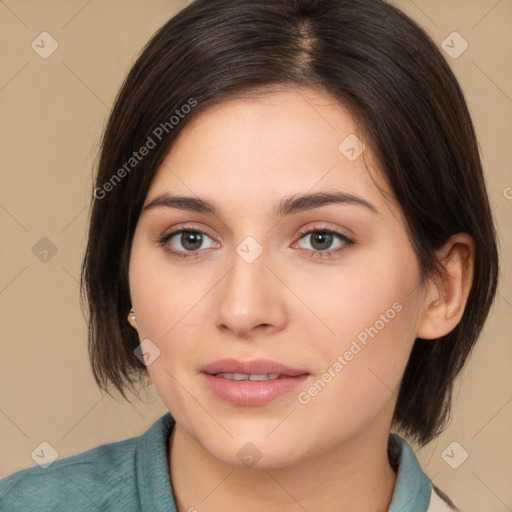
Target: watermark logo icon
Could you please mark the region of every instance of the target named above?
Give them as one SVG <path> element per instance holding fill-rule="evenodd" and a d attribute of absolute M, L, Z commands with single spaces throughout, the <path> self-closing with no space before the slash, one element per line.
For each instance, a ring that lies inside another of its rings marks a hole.
<path fill-rule="evenodd" d="M 458 442 L 454 441 L 449 444 L 441 454 L 441 457 L 451 468 L 456 469 L 462 465 L 467 459 L 469 454 Z"/>
<path fill-rule="evenodd" d="M 52 259 L 54 255 L 59 251 L 57 247 L 48 237 L 42 237 L 32 248 L 32 252 L 42 263 L 46 263 Z"/>
<path fill-rule="evenodd" d="M 31 454 L 32 459 L 42 468 L 45 469 L 49 467 L 58 457 L 58 453 L 48 442 L 44 441 L 39 444 L 33 451 Z"/>
<path fill-rule="evenodd" d="M 363 152 L 365 148 L 364 143 L 354 134 L 350 134 L 339 144 L 338 149 L 348 160 L 352 162 L 356 160 Z"/>
<path fill-rule="evenodd" d="M 152 340 L 148 339 L 144 339 L 138 347 L 134 351 L 135 356 L 143 363 L 147 366 L 153 363 L 160 355 L 160 350 L 157 346 Z"/>
<path fill-rule="evenodd" d="M 44 31 L 40 34 L 32 41 L 31 46 L 32 48 L 41 58 L 46 59 L 52 55 L 57 49 L 59 44 L 48 32 Z"/>
<path fill-rule="evenodd" d="M 457 32 L 455 31 L 450 34 L 447 37 L 442 43 L 441 45 L 443 49 L 451 58 L 456 59 L 465 52 L 469 45 L 468 42 Z"/>
<path fill-rule="evenodd" d="M 260 256 L 263 251 L 262 246 L 252 236 L 248 236 L 237 246 L 236 251 L 242 259 L 248 263 L 252 263 Z"/>
<path fill-rule="evenodd" d="M 244 465 L 248 467 L 253 467 L 261 459 L 262 455 L 261 451 L 252 443 L 248 442 L 241 448 L 237 454 L 237 456 Z"/>

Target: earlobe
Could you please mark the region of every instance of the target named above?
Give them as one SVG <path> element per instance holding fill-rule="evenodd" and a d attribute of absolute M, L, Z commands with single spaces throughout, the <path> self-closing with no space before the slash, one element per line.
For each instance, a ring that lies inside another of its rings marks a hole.
<path fill-rule="evenodd" d="M 454 329 L 462 317 L 467 301 L 473 280 L 474 258 L 474 242 L 471 236 L 465 233 L 458 233 L 451 236 L 438 253 L 442 269 L 438 280 L 431 282 L 424 299 L 423 310 L 416 336 L 423 339 L 434 339 L 444 336 Z"/>
<path fill-rule="evenodd" d="M 132 307 L 128 315 L 128 321 L 132 327 L 136 329 L 137 330 L 136 316 L 135 315 L 134 308 Z"/>

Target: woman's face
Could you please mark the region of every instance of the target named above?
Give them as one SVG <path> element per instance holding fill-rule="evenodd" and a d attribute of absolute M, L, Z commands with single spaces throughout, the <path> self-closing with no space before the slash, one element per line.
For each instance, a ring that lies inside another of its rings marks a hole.
<path fill-rule="evenodd" d="M 148 369 L 156 390 L 180 427 L 206 451 L 227 464 L 279 467 L 322 454 L 362 436 L 388 432 L 399 386 L 421 319 L 424 300 L 418 263 L 406 233 L 404 221 L 389 188 L 372 159 L 370 147 L 363 148 L 356 137 L 357 128 L 348 113 L 329 96 L 304 88 L 266 94 L 256 98 L 225 102 L 200 114 L 183 129 L 152 182 L 133 240 L 129 276 L 138 333 L 147 357 Z M 363 156 L 372 169 L 370 177 Z M 190 198 L 172 202 L 177 196 Z"/>

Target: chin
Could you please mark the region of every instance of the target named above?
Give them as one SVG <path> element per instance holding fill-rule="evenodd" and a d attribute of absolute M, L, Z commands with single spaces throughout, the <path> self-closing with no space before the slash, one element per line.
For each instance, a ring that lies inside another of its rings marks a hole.
<path fill-rule="evenodd" d="M 266 442 L 250 441 L 245 438 L 240 440 L 236 439 L 231 442 L 227 447 L 226 444 L 213 447 L 206 447 L 210 454 L 222 463 L 241 469 L 249 468 L 254 469 L 268 470 L 286 467 L 296 462 L 300 459 L 300 455 L 292 445 L 288 446 L 277 440 L 273 443 L 267 440 Z"/>

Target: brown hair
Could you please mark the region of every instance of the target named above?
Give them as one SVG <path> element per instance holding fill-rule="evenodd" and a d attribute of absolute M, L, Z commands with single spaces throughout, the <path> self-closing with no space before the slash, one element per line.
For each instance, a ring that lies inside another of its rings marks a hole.
<path fill-rule="evenodd" d="M 128 266 L 133 235 L 150 183 L 180 130 L 207 107 L 246 94 L 262 92 L 276 86 L 308 86 L 328 93 L 352 112 L 388 181 L 407 222 L 407 228 L 424 278 L 435 275 L 439 268 L 435 253 L 453 233 L 466 232 L 473 236 L 476 246 L 473 284 L 462 319 L 453 331 L 438 340 L 416 340 L 403 377 L 394 416 L 394 426 L 424 444 L 440 433 L 449 415 L 453 382 L 461 370 L 480 333 L 497 290 L 498 262 L 496 237 L 473 126 L 459 83 L 435 44 L 423 30 L 398 9 L 380 0 L 196 0 L 168 21 L 150 40 L 130 71 L 116 99 L 103 136 L 91 214 L 88 244 L 82 267 L 81 284 L 89 315 L 89 351 L 95 382 L 108 392 L 108 380 L 128 400 L 122 388 L 128 386 L 136 393 L 134 384 L 148 374 L 145 366 L 133 353 L 140 343 L 136 331 L 125 321 L 131 305 L 128 278 Z M 134 151 L 150 146 L 149 137 L 155 143 L 141 158 L 134 158 Z"/>

